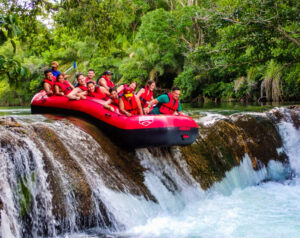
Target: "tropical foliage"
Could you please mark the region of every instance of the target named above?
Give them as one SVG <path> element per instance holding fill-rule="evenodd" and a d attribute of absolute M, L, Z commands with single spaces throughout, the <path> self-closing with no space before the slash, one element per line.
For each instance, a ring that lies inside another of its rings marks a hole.
<path fill-rule="evenodd" d="M 211 1 L 205 0 L 90 0 L 34 1 L 0 0 L 0 104 L 27 104 L 34 92 L 39 89 L 43 71 L 55 60 L 60 63 L 60 70 L 64 71 L 72 65 L 73 61 L 77 62 L 78 70 L 86 73 L 89 68 L 94 68 L 98 77 L 105 70 L 109 69 L 114 72 L 113 79 L 117 82 L 136 81 L 142 85 L 149 79 L 155 79 L 159 88 L 169 88 L 173 85 L 179 86 L 183 93 L 183 100 L 237 100 L 250 101 L 259 100 L 277 101 L 300 100 L 300 35 L 299 18 L 300 2 L 295 0 L 215 0 Z"/>

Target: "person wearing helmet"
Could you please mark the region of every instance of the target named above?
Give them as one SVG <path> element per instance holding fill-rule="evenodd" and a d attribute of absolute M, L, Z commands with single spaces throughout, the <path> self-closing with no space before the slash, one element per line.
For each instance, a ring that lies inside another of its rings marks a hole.
<path fill-rule="evenodd" d="M 118 86 L 117 90 L 120 97 L 123 96 L 124 92 L 124 89 L 128 87 L 132 89 L 133 93 L 136 89 L 137 87 L 137 82 L 133 81 L 128 85 L 127 84 L 123 84 L 119 86 Z"/>
<path fill-rule="evenodd" d="M 121 98 L 120 96 L 119 105 L 120 111 L 126 115 L 127 117 L 131 117 L 133 115 L 143 115 L 143 112 L 141 104 L 139 99 L 133 94 L 133 90 L 131 88 L 127 87 L 124 91 L 124 94 Z"/>

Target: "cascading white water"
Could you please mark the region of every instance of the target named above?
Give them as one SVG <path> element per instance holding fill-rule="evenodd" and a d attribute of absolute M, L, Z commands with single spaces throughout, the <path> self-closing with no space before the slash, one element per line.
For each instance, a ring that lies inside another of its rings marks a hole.
<path fill-rule="evenodd" d="M 27 138 L 15 138 L 24 142 L 25 146 L 21 147 L 19 152 L 9 153 L 0 148 L 0 198 L 4 203 L 4 207 L 1 211 L 1 231 L 2 237 L 21 237 L 22 225 L 18 216 L 20 212 L 15 200 L 16 195 L 17 177 L 12 171 L 17 169 L 15 162 L 9 158 L 18 158 L 23 167 L 18 170 L 26 179 L 30 193 L 36 196 L 42 196 L 40 201 L 42 209 L 36 205 L 34 221 L 37 225 L 36 231 L 32 232 L 32 236 L 38 237 L 38 225 L 42 216 L 37 214 L 44 213 L 43 225 L 48 227 L 49 234 L 54 237 L 57 233 L 55 221 L 51 212 L 51 192 L 48 188 L 47 176 L 41 154 L 43 150 L 52 163 L 59 178 L 61 178 L 67 215 L 64 219 L 63 234 L 57 234 L 61 237 L 95 237 L 99 234 L 107 233 L 112 236 L 129 237 L 261 237 L 300 237 L 300 207 L 297 201 L 300 195 L 300 183 L 298 178 L 300 173 L 300 130 L 295 128 L 289 116 L 289 112 L 281 110 L 285 116 L 277 125 L 283 141 L 283 147 L 277 149 L 280 154 L 283 150 L 288 156 L 290 167 L 272 159 L 267 166 L 257 171 L 253 170 L 249 156 L 245 154 L 240 165 L 227 172 L 223 180 L 215 184 L 207 191 L 203 191 L 192 176 L 179 150 L 173 147 L 170 152 L 165 149 L 142 149 L 136 150 L 136 155 L 144 169 L 144 183 L 156 201 L 146 199 L 142 196 L 132 195 L 126 188 L 122 191 L 108 187 L 106 181 L 109 160 L 108 156 L 94 139 L 86 133 L 71 124 L 62 121 L 48 122 L 43 116 L 17 117 L 18 121 L 29 126 L 33 124 L 42 124 L 52 129 L 63 143 L 72 158 L 81 169 L 92 192 L 93 215 L 100 222 L 94 225 L 99 228 L 90 230 L 86 233 L 80 230 L 76 221 L 79 216 L 77 209 L 79 205 L 73 190 L 72 180 L 66 172 L 64 164 L 56 159 L 54 151 L 49 150 L 43 140 L 38 139 L 40 147 L 36 147 L 32 141 Z M 112 226 L 106 227 L 101 220 L 105 220 L 98 202 L 104 203 Z M 110 175 L 112 180 L 125 179 L 117 176 L 112 171 Z M 199 123 L 212 123 L 208 117 L 200 119 Z M 214 122 L 225 117 L 214 115 Z M 32 170 L 36 173 L 33 183 L 32 178 Z M 291 169 L 296 176 L 291 178 Z M 99 164 L 99 158 L 105 163 Z"/>
<path fill-rule="evenodd" d="M 1 172 L 4 175 L 0 178 L 5 180 L 1 183 L 3 186 L 3 193 L 1 193 L 1 200 L 8 206 L 4 208 L 5 217 L 9 216 L 10 220 L 4 227 L 1 225 L 3 238 L 6 233 L 11 234 L 15 237 L 20 237 L 20 226 L 17 220 L 17 213 L 24 216 L 27 209 L 32 205 L 31 222 L 32 224 L 31 235 L 36 237 L 40 234 L 41 230 L 46 229 L 49 234 L 55 235 L 55 224 L 52 212 L 52 195 L 49 190 L 47 181 L 47 175 L 44 169 L 44 163 L 41 154 L 32 141 L 27 138 L 21 138 L 3 131 L 0 134 L 13 138 L 11 142 L 17 146 L 13 148 L 9 147 L 1 148 L 2 160 Z"/>

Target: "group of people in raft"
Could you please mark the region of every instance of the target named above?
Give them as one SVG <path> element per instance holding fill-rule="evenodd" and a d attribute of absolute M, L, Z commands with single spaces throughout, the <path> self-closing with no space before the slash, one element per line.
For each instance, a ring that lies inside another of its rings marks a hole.
<path fill-rule="evenodd" d="M 131 82 L 129 85 L 123 84 L 117 87 L 111 79 L 112 73 L 109 71 L 105 71 L 97 80 L 97 82 L 94 81 L 95 72 L 93 69 L 89 69 L 86 78 L 81 72 L 76 75 L 77 82 L 74 87 L 67 79 L 71 76 L 58 71 L 59 63 L 55 61 L 51 64 L 52 69 L 44 70 L 45 78 L 43 82 L 43 87 L 48 96 L 56 95 L 68 97 L 71 100 L 77 100 L 84 99 L 88 96 L 100 99 L 105 100 L 104 107 L 109 110 L 114 111 L 115 109 L 112 105 L 118 106 L 121 112 L 125 114 L 128 118 L 133 115 L 154 114 L 174 114 L 176 111 L 178 115 L 182 115 L 182 108 L 179 100 L 180 90 L 178 87 L 173 87 L 170 93 L 161 95 L 154 99 L 153 96 L 153 92 L 156 86 L 155 82 L 153 80 L 149 80 L 146 86 L 135 93 L 137 86 L 137 82 Z"/>

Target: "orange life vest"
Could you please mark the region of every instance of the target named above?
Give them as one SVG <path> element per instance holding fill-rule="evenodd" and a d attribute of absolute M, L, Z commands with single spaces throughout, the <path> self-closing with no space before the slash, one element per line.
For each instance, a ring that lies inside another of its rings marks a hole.
<path fill-rule="evenodd" d="M 139 113 L 137 103 L 134 95 L 133 97 L 132 97 L 130 101 L 128 101 L 125 97 L 124 95 L 122 98 L 122 99 L 124 103 L 124 106 L 125 110 L 129 112 L 134 115 L 138 115 Z"/>
<path fill-rule="evenodd" d="M 94 97 L 100 99 L 104 99 L 106 98 L 106 94 L 102 93 L 100 88 L 99 87 L 95 87 L 95 92 L 92 92 L 88 91 L 88 95 L 92 97 Z"/>
<path fill-rule="evenodd" d="M 53 84 L 59 86 L 62 92 L 66 95 L 68 95 L 72 90 L 72 88 L 70 84 L 66 79 L 63 83 L 57 82 L 56 82 Z"/>
<path fill-rule="evenodd" d="M 172 114 L 178 109 L 179 105 L 179 100 L 176 100 L 174 104 L 174 100 L 171 94 L 169 93 L 168 92 L 169 102 L 167 103 L 162 103 L 160 106 L 159 112 L 163 114 Z"/>
<path fill-rule="evenodd" d="M 153 95 L 153 91 L 150 91 L 148 87 L 149 86 L 145 86 L 145 91 L 142 95 L 141 93 L 140 99 L 141 103 L 144 108 L 148 106 L 148 101 L 150 101 Z"/>

